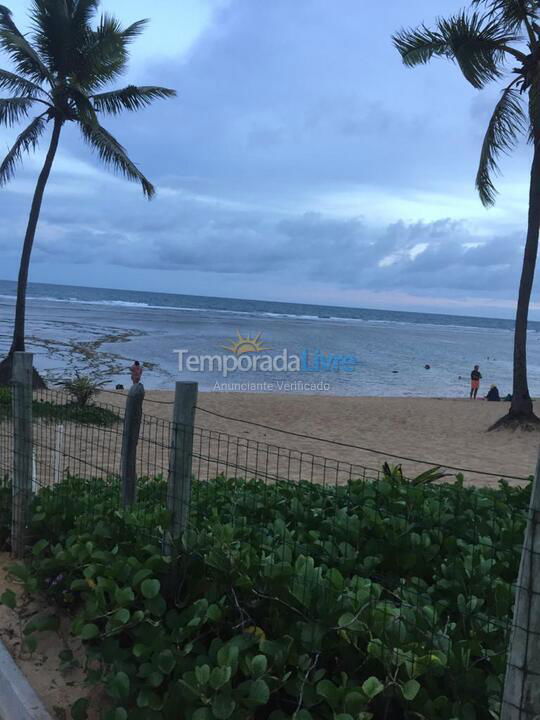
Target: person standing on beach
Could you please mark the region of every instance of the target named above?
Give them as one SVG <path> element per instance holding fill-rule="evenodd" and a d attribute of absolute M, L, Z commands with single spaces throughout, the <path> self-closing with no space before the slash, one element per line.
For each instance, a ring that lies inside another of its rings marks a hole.
<path fill-rule="evenodd" d="M 481 373 L 479 371 L 479 366 L 475 365 L 473 370 L 471 373 L 471 382 L 470 399 L 476 399 L 480 384 L 480 381 L 482 377 Z"/>
<path fill-rule="evenodd" d="M 143 371 L 143 367 L 140 365 L 139 361 L 134 361 L 134 364 L 130 367 L 131 377 L 133 384 L 138 384 L 141 380 L 142 375 Z"/>

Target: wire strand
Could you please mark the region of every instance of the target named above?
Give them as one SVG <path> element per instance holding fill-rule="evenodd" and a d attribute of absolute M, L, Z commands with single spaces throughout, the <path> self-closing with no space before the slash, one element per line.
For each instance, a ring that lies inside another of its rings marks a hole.
<path fill-rule="evenodd" d="M 529 478 L 505 474 L 459 467 L 436 462 L 428 460 L 421 460 L 389 452 L 320 437 L 308 435 L 289 430 L 274 427 L 252 421 L 242 419 L 224 415 L 196 405 L 196 409 L 207 414 L 215 416 L 228 421 L 238 422 L 272 431 L 281 433 L 307 440 L 313 440 L 330 444 L 341 447 L 358 450 L 410 462 L 438 467 L 443 467 L 447 469 L 465 473 L 474 473 L 492 477 L 511 479 L 521 481 L 527 481 Z"/>

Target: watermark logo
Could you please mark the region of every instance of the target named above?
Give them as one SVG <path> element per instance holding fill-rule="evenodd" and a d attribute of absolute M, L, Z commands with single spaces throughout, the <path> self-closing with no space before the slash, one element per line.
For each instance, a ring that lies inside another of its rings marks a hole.
<path fill-rule="evenodd" d="M 254 337 L 246 336 L 245 338 L 238 329 L 237 334 L 237 339 L 233 341 L 228 345 L 224 345 L 223 348 L 238 356 L 247 353 L 257 353 L 271 350 L 271 347 L 266 346 L 262 340 L 262 333 L 260 333 Z"/>
<path fill-rule="evenodd" d="M 226 379 L 230 374 L 238 372 L 300 373 L 353 373 L 360 362 L 356 355 L 335 353 L 328 351 L 303 349 L 300 353 L 290 353 L 287 348 L 269 353 L 272 348 L 266 345 L 262 338 L 262 333 L 253 336 L 243 335 L 237 330 L 237 337 L 221 347 L 227 350 L 228 354 L 206 354 L 198 355 L 192 354 L 186 349 L 173 350 L 178 357 L 178 372 L 208 372 L 219 373 Z"/>

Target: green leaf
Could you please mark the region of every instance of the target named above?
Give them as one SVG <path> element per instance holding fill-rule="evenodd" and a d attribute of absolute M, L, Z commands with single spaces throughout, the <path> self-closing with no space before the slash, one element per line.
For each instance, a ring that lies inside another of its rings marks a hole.
<path fill-rule="evenodd" d="M 126 608 L 120 608 L 113 616 L 113 620 L 118 623 L 123 625 L 129 622 L 130 618 L 130 611 Z"/>
<path fill-rule="evenodd" d="M 132 585 L 135 586 L 142 582 L 144 580 L 149 577 L 153 574 L 151 570 L 147 568 L 143 568 L 136 572 L 131 581 Z"/>
<path fill-rule="evenodd" d="M 259 677 L 265 674 L 268 666 L 268 662 L 266 656 L 259 654 L 254 657 L 251 662 L 251 674 L 255 677 Z"/>
<path fill-rule="evenodd" d="M 160 590 L 160 582 L 155 579 L 146 579 L 141 585 L 141 590 L 142 594 L 146 599 L 150 599 L 155 598 L 158 594 Z"/>
<path fill-rule="evenodd" d="M 89 640 L 97 637 L 100 633 L 98 626 L 92 623 L 90 623 L 83 626 L 80 635 L 83 640 Z"/>
<path fill-rule="evenodd" d="M 158 709 L 162 704 L 160 696 L 156 693 L 148 688 L 142 688 L 139 693 L 137 697 L 137 706 L 141 708 L 146 708 L 150 707 L 156 709 Z"/>
<path fill-rule="evenodd" d="M 90 587 L 87 582 L 86 580 L 78 579 L 76 579 L 71 583 L 70 588 L 71 590 L 79 592 L 86 591 L 90 589 Z"/>
<path fill-rule="evenodd" d="M 91 564 L 84 568 L 83 573 L 84 577 L 88 579 L 93 578 L 94 578 L 97 572 L 97 568 L 95 564 Z"/>
<path fill-rule="evenodd" d="M 214 622 L 218 622 L 222 616 L 222 612 L 219 606 L 215 604 L 213 604 L 208 607 L 207 613 L 207 617 L 210 621 Z"/>
<path fill-rule="evenodd" d="M 32 550 L 32 555 L 37 556 L 49 545 L 49 541 L 45 539 L 42 539 L 36 543 L 33 547 Z"/>
<path fill-rule="evenodd" d="M 113 717 L 114 720 L 128 720 L 128 714 L 126 710 L 122 707 L 117 707 L 115 710 Z"/>
<path fill-rule="evenodd" d="M 152 671 L 147 679 L 148 684 L 152 687 L 159 687 L 162 683 L 164 678 L 161 673 L 157 671 Z"/>
<path fill-rule="evenodd" d="M 341 691 L 334 683 L 327 679 L 323 679 L 317 684 L 316 688 L 317 694 L 326 699 L 331 708 L 335 710 L 340 703 L 341 697 Z"/>
<path fill-rule="evenodd" d="M 342 590 L 344 586 L 344 580 L 343 576 L 340 571 L 336 568 L 331 568 L 328 572 L 327 576 L 332 585 L 338 590 Z"/>
<path fill-rule="evenodd" d="M 13 610 L 16 606 L 16 594 L 10 589 L 6 589 L 0 597 L 0 603 Z"/>
<path fill-rule="evenodd" d="M 227 683 L 228 683 L 232 675 L 232 671 L 230 666 L 226 666 L 224 667 L 216 667 L 212 669 L 210 676 L 210 683 L 211 687 L 215 690 L 219 689 Z"/>
<path fill-rule="evenodd" d="M 162 595 L 158 595 L 150 599 L 146 600 L 146 606 L 149 612 L 158 617 L 162 616 L 166 612 L 167 608 L 166 602 Z"/>
<path fill-rule="evenodd" d="M 217 658 L 219 665 L 224 666 L 230 666 L 233 668 L 237 665 L 239 653 L 239 648 L 235 645 L 229 644 L 220 648 L 217 654 Z"/>
<path fill-rule="evenodd" d="M 254 702 L 259 705 L 265 705 L 268 703 L 270 696 L 270 690 L 266 682 L 259 678 L 252 683 L 249 692 L 249 698 Z"/>
<path fill-rule="evenodd" d="M 356 717 L 361 711 L 366 709 L 366 703 L 364 697 L 364 695 L 359 692 L 353 691 L 346 694 L 344 706 L 346 711 Z"/>
<path fill-rule="evenodd" d="M 384 686 L 377 677 L 371 675 L 362 685 L 362 689 L 366 696 L 371 700 L 379 694 L 384 690 Z"/>
<path fill-rule="evenodd" d="M 419 682 L 413 679 L 411 679 L 402 686 L 401 689 L 404 698 L 409 701 L 413 701 L 419 692 L 421 687 Z"/>
<path fill-rule="evenodd" d="M 88 714 L 89 700 L 86 698 L 79 698 L 71 707 L 71 714 L 72 720 L 87 720 Z"/>
<path fill-rule="evenodd" d="M 130 681 L 128 676 L 124 671 L 120 671 L 109 681 L 108 686 L 109 695 L 116 699 L 124 699 L 129 696 L 130 688 Z"/>
<path fill-rule="evenodd" d="M 209 666 L 205 664 L 206 665 L 197 666 L 194 668 L 194 672 L 197 682 L 201 686 L 205 686 L 209 682 L 210 676 L 211 671 Z"/>
<path fill-rule="evenodd" d="M 117 604 L 121 606 L 126 605 L 132 602 L 135 598 L 134 593 L 131 587 L 126 587 L 124 588 L 117 588 L 115 591 L 115 600 Z"/>
<path fill-rule="evenodd" d="M 164 650 L 159 654 L 158 659 L 158 666 L 161 671 L 165 674 L 169 674 L 174 668 L 176 664 L 175 658 L 171 650 Z"/>
<path fill-rule="evenodd" d="M 214 717 L 218 720 L 228 720 L 234 712 L 236 706 L 236 702 L 230 696 L 219 694 L 214 699 L 212 703 L 212 710 Z"/>
<path fill-rule="evenodd" d="M 9 565 L 8 569 L 9 575 L 26 582 L 30 575 L 30 570 L 24 565 L 20 563 Z"/>
<path fill-rule="evenodd" d="M 192 720 L 212 720 L 212 714 L 210 708 L 199 708 L 195 710 L 191 717 Z"/>

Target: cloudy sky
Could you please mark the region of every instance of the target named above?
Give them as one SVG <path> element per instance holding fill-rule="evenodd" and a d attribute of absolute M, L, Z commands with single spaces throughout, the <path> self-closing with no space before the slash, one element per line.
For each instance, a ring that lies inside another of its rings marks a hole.
<path fill-rule="evenodd" d="M 163 0 L 150 4 L 140 0 L 104 0 L 103 6 L 127 23 L 151 13 L 151 28 L 133 45 L 133 61 L 125 83 L 160 84 L 177 89 L 178 99 L 158 103 L 144 112 L 103 120 L 159 189 L 154 201 L 145 201 L 138 188 L 102 169 L 73 127 L 66 130 L 47 193 L 37 237 L 31 279 L 35 281 L 234 297 L 505 316 L 512 315 L 520 270 L 527 208 L 529 148 L 525 145 L 503 163 L 497 207 L 486 211 L 475 194 L 474 177 L 483 133 L 499 91 L 496 85 L 480 93 L 468 86 L 454 66 L 441 60 L 413 71 L 404 67 L 391 42 L 391 34 L 403 26 L 430 20 L 463 7 L 458 0 L 427 0 L 389 0 L 383 5 L 360 0 Z M 0 192 L 2 279 L 14 279 L 31 195 L 43 153 L 27 160 L 16 179 Z M 24 28 L 28 1 L 4 0 Z M 16 133 L 0 129 L 1 150 L 6 150 Z"/>

